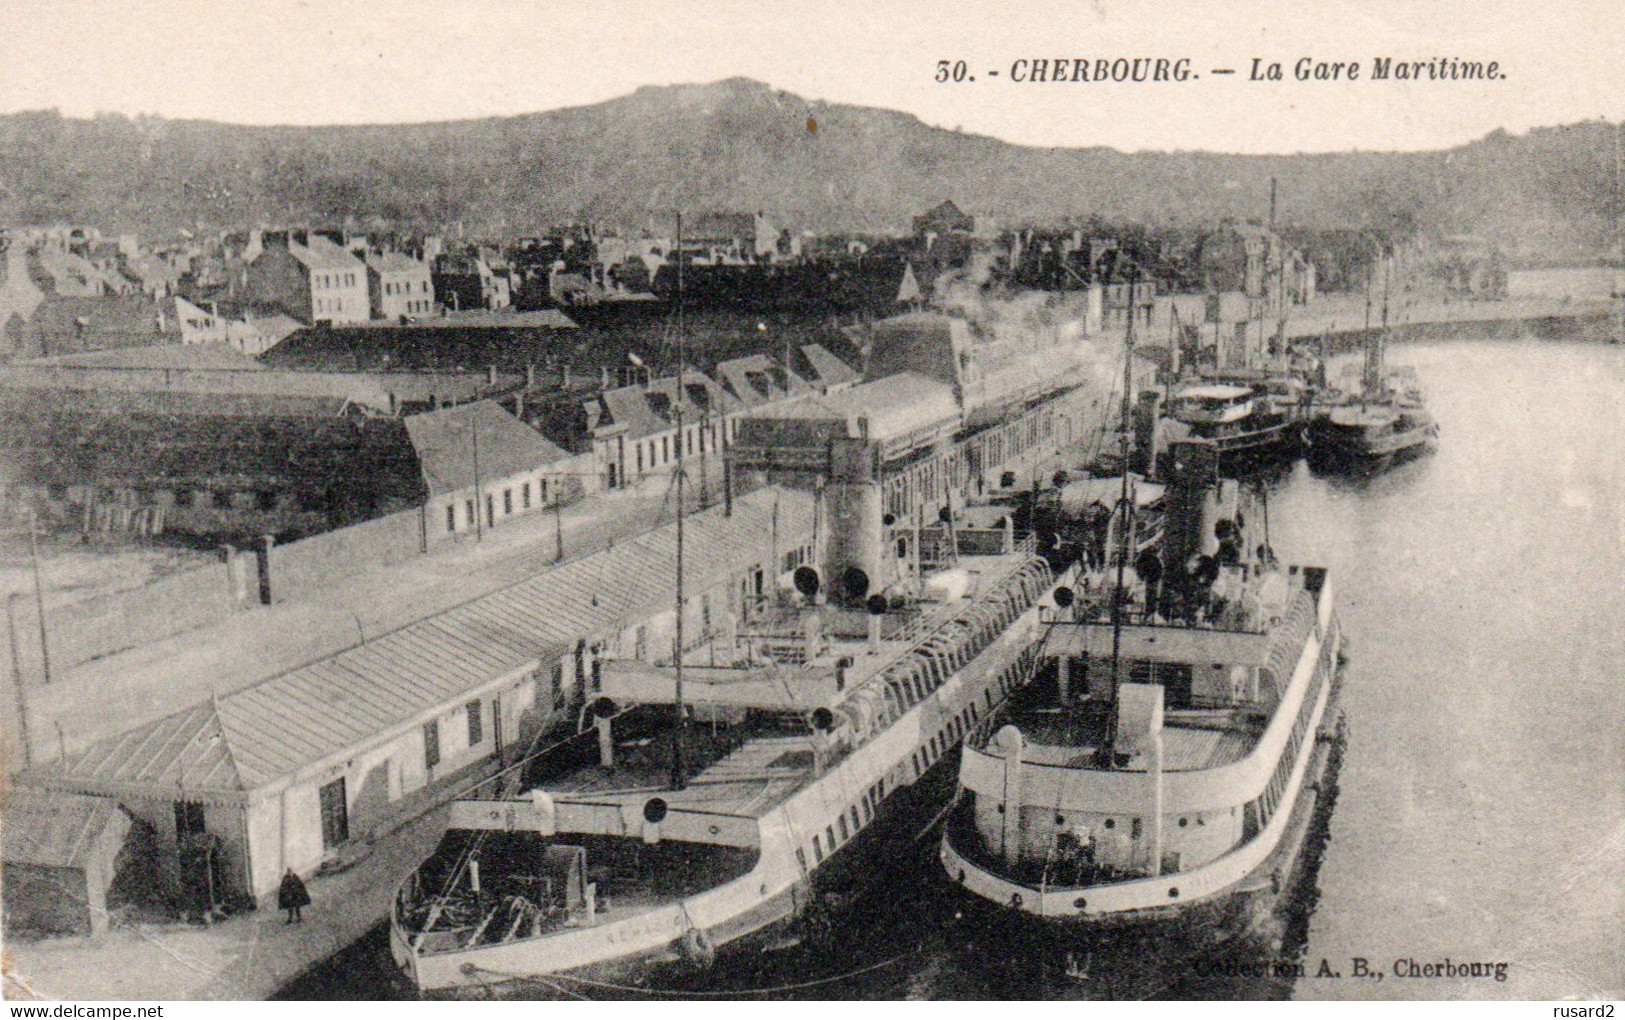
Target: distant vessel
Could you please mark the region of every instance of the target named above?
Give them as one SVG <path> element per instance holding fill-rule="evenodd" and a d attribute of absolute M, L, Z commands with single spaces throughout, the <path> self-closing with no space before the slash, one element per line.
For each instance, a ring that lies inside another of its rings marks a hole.
<path fill-rule="evenodd" d="M 1409 404 L 1393 397 L 1374 401 L 1362 401 L 1332 408 L 1316 423 L 1312 436 L 1315 449 L 1341 459 L 1378 459 L 1394 457 L 1421 449 L 1434 441 L 1438 435 L 1438 425 L 1422 404 Z"/>
<path fill-rule="evenodd" d="M 1221 381 L 1205 381 L 1175 390 L 1170 403 L 1170 417 L 1186 426 L 1190 437 L 1209 440 L 1222 457 L 1296 453 L 1301 449 L 1304 436 L 1301 390 L 1289 389 L 1295 380 L 1283 376 L 1250 384 Z"/>
<path fill-rule="evenodd" d="M 1116 580 L 1094 576 L 1048 625 L 1040 653 L 1040 678 L 972 730 L 962 754 L 959 799 L 942 836 L 939 858 L 950 879 L 992 910 L 1070 929 L 1181 918 L 1229 919 L 1245 903 L 1275 904 L 1293 883 L 1313 821 L 1326 817 L 1343 743 L 1337 697 L 1341 636 L 1330 575 L 1324 568 L 1278 566 L 1266 542 L 1253 546 L 1259 524 L 1237 500 L 1236 482 L 1217 482 L 1217 453 L 1208 442 L 1177 443 L 1159 576 L 1127 579 L 1125 546 L 1115 555 Z"/>
<path fill-rule="evenodd" d="M 1414 369 L 1407 367 L 1389 370 L 1385 366 L 1385 345 L 1388 326 L 1386 264 L 1384 259 L 1384 286 L 1381 329 L 1373 331 L 1367 323 L 1364 363 L 1358 393 L 1346 396 L 1322 410 L 1311 423 L 1310 440 L 1314 452 L 1343 463 L 1379 461 L 1422 450 L 1436 439 L 1440 429 L 1428 409 Z"/>

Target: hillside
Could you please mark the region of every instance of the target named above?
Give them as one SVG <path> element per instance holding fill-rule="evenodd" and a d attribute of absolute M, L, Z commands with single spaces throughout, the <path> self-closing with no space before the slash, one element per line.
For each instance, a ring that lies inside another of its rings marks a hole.
<path fill-rule="evenodd" d="M 1007 225 L 1099 215 L 1169 225 L 1264 214 L 1271 175 L 1280 179 L 1280 220 L 1302 226 L 1413 226 L 1440 233 L 1483 232 L 1529 254 L 1557 254 L 1606 244 L 1613 169 L 1612 128 L 1600 122 L 1540 130 L 1516 138 L 1499 132 L 1469 145 L 1438 152 L 1242 156 L 1195 152 L 1123 153 L 1103 148 L 1038 149 L 936 128 L 893 110 L 810 102 L 742 78 L 705 85 L 650 87 L 602 104 L 506 118 L 412 125 L 316 127 L 258 127 L 107 115 L 84 121 L 39 111 L 0 117 L 0 222 L 86 221 L 111 229 L 218 228 L 267 221 L 383 220 L 396 227 L 448 227 L 460 221 L 469 232 L 523 232 L 568 219 L 641 226 L 674 207 L 762 209 L 783 224 L 820 230 L 899 231 L 911 216 L 945 197 Z"/>

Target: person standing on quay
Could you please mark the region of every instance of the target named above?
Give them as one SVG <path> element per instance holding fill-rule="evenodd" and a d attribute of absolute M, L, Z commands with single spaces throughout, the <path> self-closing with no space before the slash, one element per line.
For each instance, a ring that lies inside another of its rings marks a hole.
<path fill-rule="evenodd" d="M 281 881 L 278 897 L 279 908 L 287 911 L 287 924 L 302 922 L 301 909 L 310 904 L 311 900 L 305 885 L 298 875 L 291 868 L 286 871 Z"/>

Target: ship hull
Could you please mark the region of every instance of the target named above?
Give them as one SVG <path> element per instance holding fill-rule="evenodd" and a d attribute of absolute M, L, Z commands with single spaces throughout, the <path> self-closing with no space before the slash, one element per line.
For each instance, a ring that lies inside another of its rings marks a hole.
<path fill-rule="evenodd" d="M 1306 749 L 1304 769 L 1292 807 L 1272 840 L 1268 831 L 1209 865 L 1156 880 L 1171 888 L 1202 889 L 1196 896 L 1182 895 L 1177 903 L 1151 903 L 1150 897 L 1124 898 L 1111 909 L 1085 912 L 1081 909 L 1055 913 L 1040 912 L 1042 892 L 1007 881 L 958 852 L 951 830 L 940 843 L 941 864 L 959 887 L 966 908 L 987 922 L 1088 941 L 1108 936 L 1116 940 L 1131 932 L 1159 935 L 1175 932 L 1212 934 L 1256 930 L 1289 910 L 1312 887 L 1327 836 L 1346 740 L 1346 729 L 1339 704 L 1341 669 L 1330 677 L 1312 744 Z M 1252 850 L 1259 859 L 1236 877 L 1225 874 L 1227 859 Z M 1109 892 L 1110 886 L 1064 890 L 1066 898 L 1088 900 Z"/>
<path fill-rule="evenodd" d="M 715 957 L 695 952 L 694 940 L 678 939 L 653 948 L 566 969 L 549 969 L 545 951 L 519 969 L 483 965 L 476 950 L 460 963 L 462 981 L 453 986 L 424 988 L 420 994 L 428 998 L 517 997 L 546 1000 L 657 994 L 663 989 L 678 990 L 699 974 L 743 958 L 819 944 L 834 937 L 840 920 L 918 863 L 923 841 L 937 830 L 954 792 L 960 757 L 957 750 L 945 755 L 917 781 L 888 799 L 874 823 L 860 832 L 803 881 L 722 924 L 702 929 Z M 390 946 L 397 962 L 411 974 L 410 951 L 403 933 L 392 925 Z"/>
<path fill-rule="evenodd" d="M 1415 428 L 1373 436 L 1359 435 L 1346 435 L 1334 428 L 1317 430 L 1312 437 L 1313 449 L 1330 457 L 1372 460 L 1395 457 L 1417 452 L 1431 445 L 1437 436 L 1437 427 L 1431 423 Z"/>
<path fill-rule="evenodd" d="M 1221 456 L 1230 459 L 1296 455 L 1304 446 L 1304 430 L 1301 421 L 1287 419 L 1258 424 L 1238 423 L 1239 427 L 1222 429 L 1198 428 L 1192 430 L 1193 437 L 1212 440 Z"/>

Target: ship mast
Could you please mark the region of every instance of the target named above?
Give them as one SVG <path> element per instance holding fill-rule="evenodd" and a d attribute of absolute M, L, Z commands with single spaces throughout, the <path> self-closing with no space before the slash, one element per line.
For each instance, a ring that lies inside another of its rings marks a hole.
<path fill-rule="evenodd" d="M 674 648 L 674 685 L 675 725 L 672 747 L 670 784 L 673 790 L 682 790 L 686 785 L 684 754 L 684 740 L 686 724 L 684 700 L 684 623 L 685 483 L 683 402 L 686 398 L 685 381 L 684 254 L 682 244 L 682 217 L 679 209 L 676 214 L 677 306 L 676 352 L 677 358 L 675 413 L 677 456 L 676 483 L 676 554 L 675 569 L 676 591 Z"/>
<path fill-rule="evenodd" d="M 1107 766 L 1113 762 L 1119 708 L 1118 689 L 1120 684 L 1122 621 L 1126 566 L 1134 545 L 1133 492 L 1130 481 L 1129 464 L 1131 421 L 1132 362 L 1135 344 L 1134 324 L 1138 264 L 1131 269 L 1128 300 L 1128 321 L 1125 333 L 1125 365 L 1123 383 L 1120 444 L 1121 462 L 1121 487 L 1118 508 L 1119 527 L 1116 572 L 1111 608 L 1112 636 L 1112 705 L 1102 750 Z"/>

